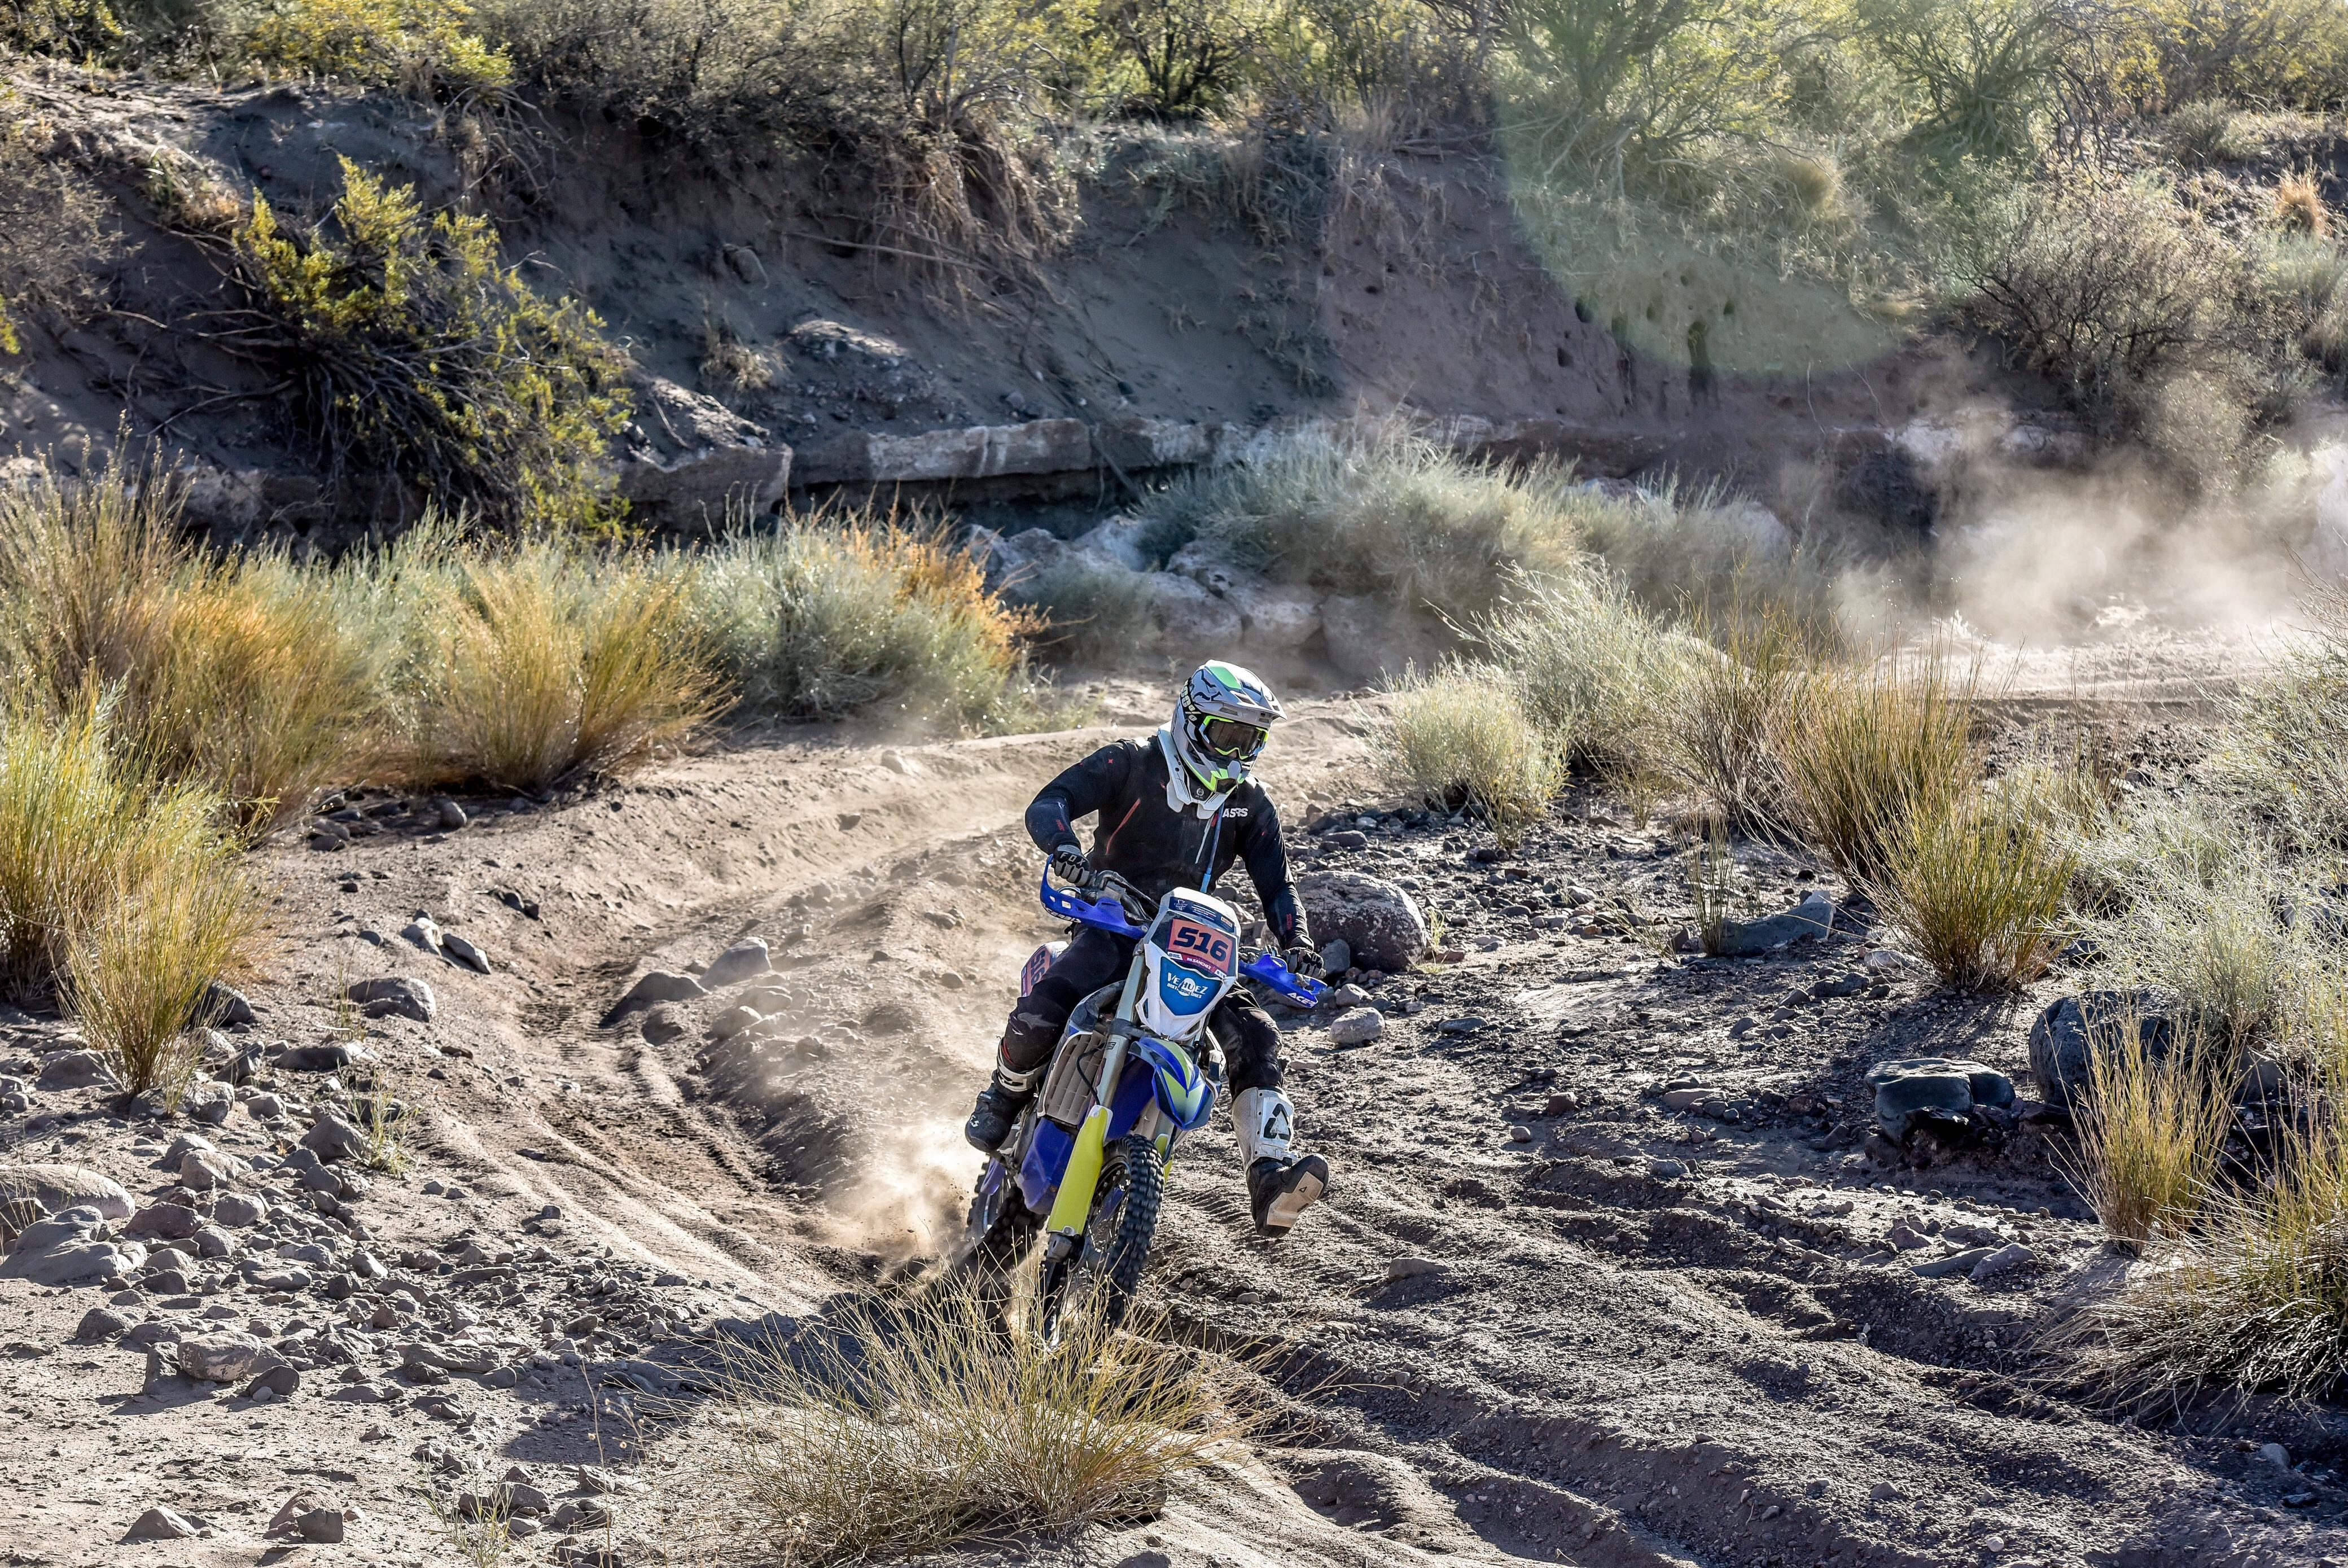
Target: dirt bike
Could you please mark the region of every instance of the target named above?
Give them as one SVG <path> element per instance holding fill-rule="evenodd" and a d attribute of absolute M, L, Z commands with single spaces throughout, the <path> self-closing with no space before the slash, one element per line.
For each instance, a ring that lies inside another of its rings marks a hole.
<path fill-rule="evenodd" d="M 1208 1025 L 1212 1013 L 1244 976 L 1301 1009 L 1317 1005 L 1325 986 L 1291 972 L 1275 953 L 1242 951 L 1239 913 L 1231 904 L 1194 889 L 1177 889 L 1154 901 L 1115 873 L 1097 872 L 1088 889 L 1064 892 L 1046 870 L 1039 889 L 1045 909 L 1073 923 L 1135 941 L 1134 956 L 1125 977 L 1083 999 L 1071 1015 L 1038 1092 L 978 1178 L 966 1224 L 964 1260 L 995 1279 L 1006 1277 L 1042 1233 L 1034 1326 L 1051 1340 L 1077 1310 L 1091 1307 L 1108 1329 L 1121 1323 L 1139 1281 L 1153 1240 L 1167 1170 L 1179 1136 L 1206 1124 L 1223 1078 L 1223 1055 Z M 1067 944 L 1041 946 L 1022 968 L 1021 995 L 1028 995 Z"/>

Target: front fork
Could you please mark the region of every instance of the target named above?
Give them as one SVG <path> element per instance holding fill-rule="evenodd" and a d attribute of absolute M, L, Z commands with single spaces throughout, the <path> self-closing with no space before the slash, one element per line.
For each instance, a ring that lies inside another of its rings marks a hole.
<path fill-rule="evenodd" d="M 1112 1099 L 1128 1057 L 1129 1034 L 1145 967 L 1137 953 L 1113 1019 L 1120 1026 L 1107 1046 L 1096 1088 L 1096 1103 L 1079 1128 L 1045 1226 L 1045 1257 L 1056 1260 L 1075 1256 L 1081 1246 L 1084 1231 L 1091 1212 L 1104 1160 Z M 1159 1140 L 1161 1158 L 1169 1151 L 1169 1141 L 1163 1133 Z"/>

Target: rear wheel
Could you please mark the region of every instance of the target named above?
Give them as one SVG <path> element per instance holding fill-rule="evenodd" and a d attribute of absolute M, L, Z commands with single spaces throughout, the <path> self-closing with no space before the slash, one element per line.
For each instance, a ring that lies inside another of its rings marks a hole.
<path fill-rule="evenodd" d="M 973 1196 L 960 1253 L 947 1270 L 946 1278 L 965 1283 L 998 1323 L 1005 1316 L 1012 1298 L 1012 1278 L 1035 1239 L 1041 1222 L 1025 1202 L 1014 1174 L 1004 1167 L 990 1191 L 987 1180 L 996 1172 L 998 1161 L 991 1161 L 982 1172 Z"/>
<path fill-rule="evenodd" d="M 1163 1193 L 1163 1168 L 1155 1141 L 1134 1134 L 1123 1140 L 1105 1157 L 1091 1212 L 1075 1255 L 1059 1261 L 1046 1259 L 1039 1273 L 1037 1329 L 1049 1341 L 1056 1342 L 1076 1314 L 1096 1311 L 1105 1330 L 1119 1327 L 1137 1291 L 1153 1238 Z"/>

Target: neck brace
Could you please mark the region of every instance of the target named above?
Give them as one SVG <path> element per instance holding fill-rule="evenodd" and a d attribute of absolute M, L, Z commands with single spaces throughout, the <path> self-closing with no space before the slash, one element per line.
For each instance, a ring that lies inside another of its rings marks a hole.
<path fill-rule="evenodd" d="M 1157 729 L 1157 740 L 1169 769 L 1168 807 L 1178 814 L 1193 810 L 1203 820 L 1210 818 L 1220 810 L 1228 798 L 1229 789 L 1204 797 L 1198 793 L 1200 786 L 1179 757 L 1170 724 Z"/>

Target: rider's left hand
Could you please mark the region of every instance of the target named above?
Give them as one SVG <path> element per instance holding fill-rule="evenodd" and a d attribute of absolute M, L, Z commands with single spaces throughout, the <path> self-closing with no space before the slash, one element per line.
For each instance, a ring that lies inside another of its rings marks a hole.
<path fill-rule="evenodd" d="M 1306 978 L 1321 978 L 1325 972 L 1323 961 L 1318 952 L 1309 946 L 1299 946 L 1286 950 L 1282 960 L 1292 974 Z"/>

